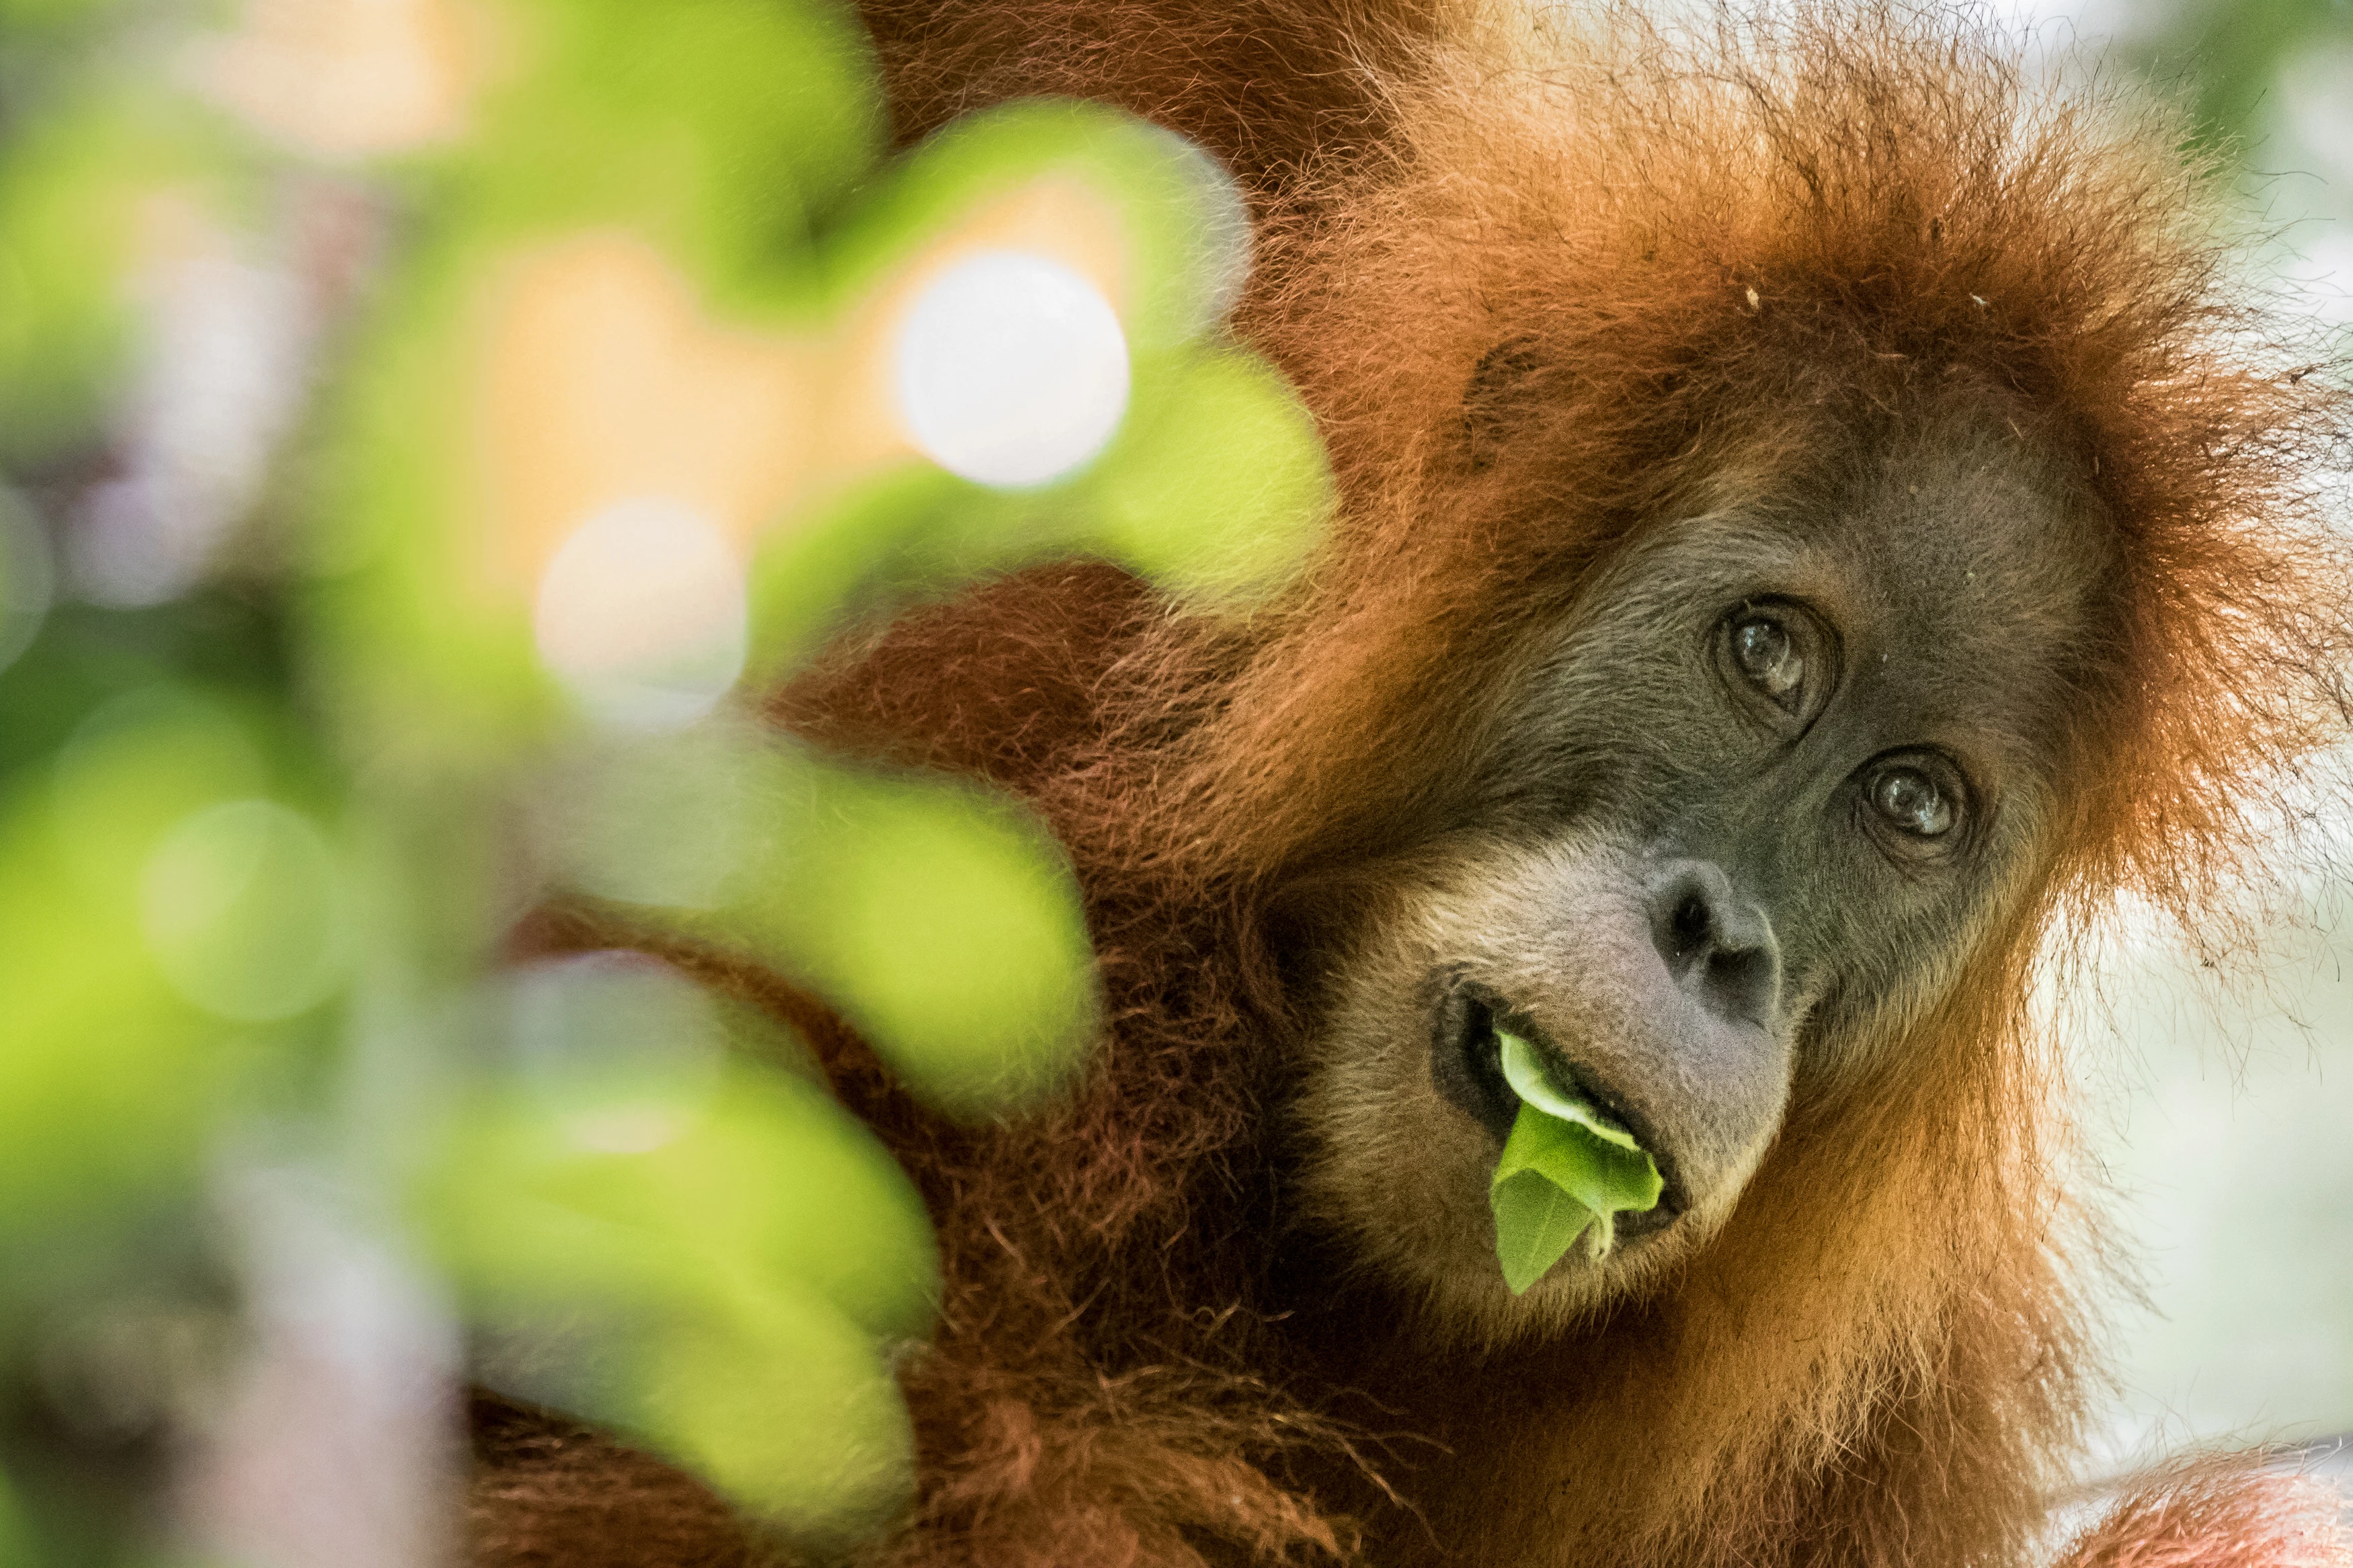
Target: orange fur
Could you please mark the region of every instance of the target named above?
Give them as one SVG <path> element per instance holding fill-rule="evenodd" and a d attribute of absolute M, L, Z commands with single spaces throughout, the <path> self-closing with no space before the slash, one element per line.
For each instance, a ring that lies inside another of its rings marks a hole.
<path fill-rule="evenodd" d="M 2353 1532 L 2345 1522 L 2345 1499 L 2330 1486 L 2304 1475 L 2264 1471 L 2252 1459 L 2208 1459 L 2185 1461 L 2162 1473 L 2138 1479 L 2107 1513 L 2067 1544 L 2063 1568 L 2337 1568 L 2353 1560 Z"/>
<path fill-rule="evenodd" d="M 633 1568 L 641 1563 L 694 1563 L 699 1568 L 770 1568 L 776 1559 L 748 1538 L 720 1500 L 698 1483 L 656 1460 L 616 1447 L 578 1425 L 490 1397 L 477 1397 L 472 1414 L 477 1461 L 484 1479 L 472 1498 L 473 1550 L 478 1559 L 525 1568 Z"/>
<path fill-rule="evenodd" d="M 1187 615 L 1099 565 L 1041 570 L 907 616 L 778 697 L 778 718 L 846 751 L 986 773 L 1030 796 L 1064 837 L 1088 892 L 1111 1020 L 1088 1079 L 1061 1102 L 1009 1123 L 955 1128 L 924 1118 L 836 1029 L 822 1040 L 845 1100 L 891 1142 L 933 1205 L 948 1272 L 939 1331 L 904 1373 L 924 1464 L 916 1514 L 864 1560 L 881 1565 L 1200 1563 L 1295 1559 L 1687 1564 L 2010 1563 L 2028 1557 L 2073 1454 L 2085 1400 L 2079 1283 L 2098 1245 L 2071 1191 L 2068 1118 L 2050 1052 L 2027 1018 L 2029 971 L 2052 930 L 2125 889 L 2193 914 L 2247 854 L 2266 781 L 2343 722 L 2347 599 L 2307 475 L 2342 443 L 2344 404 L 2230 273 L 2205 172 L 2182 165 L 2162 112 L 2033 90 L 1966 16 L 1820 12 L 1677 44 L 1619 12 L 1545 37 L 1417 3 L 879 1 L 871 7 L 910 130 L 1026 84 L 1111 96 L 1199 135 L 1251 180 L 1265 240 L 1241 328 L 1303 387 L 1332 449 L 1344 503 L 1328 552 L 1287 599 L 1241 624 Z M 1715 497 L 1804 488 L 1810 466 L 1935 387 L 1965 388 L 2063 470 L 2116 533 L 2105 656 L 2069 697 L 2055 846 L 2032 900 L 1946 997 L 1900 999 L 1873 1025 L 1894 1044 L 1862 1082 L 1809 1086 L 1722 1239 L 1660 1288 L 1579 1333 L 1504 1359 L 1430 1355 L 1398 1309 L 1282 1226 L 1290 1015 L 1266 940 L 1285 889 L 1413 837 L 1516 637 L 1558 609 L 1620 538 Z M 2076 1546 L 2080 1564 L 2303 1563 L 2276 1487 L 2207 1477 L 2134 1504 Z M 1535 345 L 1509 443 L 1483 467 L 1461 450 L 1462 389 L 1483 353 L 1514 338 Z M 2231 1541 L 2200 1558 L 2160 1542 Z M 592 920 L 571 941 L 628 939 Z"/>

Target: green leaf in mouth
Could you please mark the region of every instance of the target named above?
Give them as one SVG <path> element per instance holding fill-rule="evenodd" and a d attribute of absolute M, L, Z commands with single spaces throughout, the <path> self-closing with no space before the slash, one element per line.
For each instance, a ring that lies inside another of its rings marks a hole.
<path fill-rule="evenodd" d="M 1526 1040 L 1498 1030 L 1504 1076 L 1523 1101 L 1491 1182 L 1491 1205 L 1495 1216 L 1498 1254 L 1507 1283 L 1514 1295 L 1525 1293 L 1589 1229 L 1596 1260 L 1613 1245 L 1616 1213 L 1647 1211 L 1656 1205 L 1663 1184 L 1654 1161 L 1625 1128 L 1554 1082 Z"/>

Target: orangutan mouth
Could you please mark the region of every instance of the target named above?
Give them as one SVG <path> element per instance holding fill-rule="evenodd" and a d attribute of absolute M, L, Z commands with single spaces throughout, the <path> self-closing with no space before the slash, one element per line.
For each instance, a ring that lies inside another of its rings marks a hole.
<path fill-rule="evenodd" d="M 1664 1184 L 1658 1205 L 1649 1211 L 1625 1214 L 1617 1226 L 1620 1242 L 1664 1230 L 1690 1207 L 1689 1196 L 1673 1163 L 1670 1142 L 1661 1137 L 1651 1120 L 1554 1046 L 1547 1032 L 1486 985 L 1455 974 L 1443 977 L 1439 989 L 1432 1030 L 1432 1080 L 1440 1094 L 1488 1130 L 1499 1150 L 1519 1112 L 1522 1100 L 1506 1081 L 1501 1066 L 1501 1033 L 1507 1029 L 1535 1045 L 1562 1082 L 1630 1130 L 1655 1159 Z"/>

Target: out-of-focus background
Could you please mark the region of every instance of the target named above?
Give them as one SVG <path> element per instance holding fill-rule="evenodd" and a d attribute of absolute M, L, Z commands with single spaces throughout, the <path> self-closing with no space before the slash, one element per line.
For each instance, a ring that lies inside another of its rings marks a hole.
<path fill-rule="evenodd" d="M 2333 1473 L 2353 1479 L 2353 1458 L 2337 1446 L 2353 1429 L 2353 891 L 2340 879 L 2348 844 L 2340 775 L 2310 780 L 2316 820 L 2271 858 L 2282 876 L 2248 950 L 2208 955 L 2122 935 L 2103 954 L 2096 1003 L 2077 1007 L 2093 1151 L 2114 1192 L 2121 1243 L 2135 1258 L 2144 1300 L 2117 1311 L 2114 1342 L 2122 1374 L 2105 1452 L 2117 1465 L 2198 1439 L 2303 1443 Z M 2127 70 L 2191 101 L 2211 143 L 2229 150 L 2250 201 L 2249 237 L 2274 276 L 2295 286 L 2300 313 L 2353 324 L 2353 7 L 2333 0 L 2243 4 L 2224 0 L 2012 0 L 1999 9 L 2050 51 L 2079 50 L 2077 69 Z M 2319 869 L 2333 856 L 2337 879 Z"/>
<path fill-rule="evenodd" d="M 928 1324 L 936 1260 L 920 1203 L 883 1150 L 831 1100 L 801 1041 L 672 969 L 617 951 L 524 959 L 508 933 L 534 905 L 733 946 L 823 993 L 942 1113 L 987 1117 L 1053 1089 L 1091 1033 L 1095 1000 L 1069 868 L 1021 809 L 975 786 L 841 768 L 760 726 L 754 701 L 842 624 L 990 572 L 1073 551 L 1110 557 L 1209 610 L 1245 608 L 1313 544 L 1329 495 L 1320 448 L 1291 389 L 1224 331 L 1250 249 L 1236 192 L 1198 151 L 1112 111 L 1033 104 L 970 118 L 895 158 L 853 16 L 822 0 L 0 0 L 0 1564 L 415 1568 L 448 1547 L 458 1375 L 624 1430 L 786 1532 L 823 1545 L 855 1540 L 903 1498 L 910 1443 L 889 1360 Z M 2353 842 L 2316 803 L 2242 951 L 2196 953 L 2123 927 L 2065 996 L 2101 1163 L 2147 1299 L 2120 1311 L 2105 1467 L 2202 1437 L 2319 1442 L 2353 1429 L 2353 918 L 2312 847 Z M 2353 10 L 2341 2 L 2015 5 L 2048 68 L 2143 78 L 2184 99 L 2250 198 L 2246 239 L 2308 314 L 2353 323 Z"/>
<path fill-rule="evenodd" d="M 2268 939 L 2261 977 L 2221 985 L 2199 965 L 2162 950 L 2131 952 L 2108 975 L 2116 1038 L 2095 1030 L 2090 1048 L 2115 1053 L 2086 1071 L 2095 1095 L 2090 1128 L 2094 1149 L 2116 1194 L 2123 1241 L 2136 1251 L 2146 1302 L 2121 1310 L 2115 1324 L 2124 1384 L 2111 1421 L 2110 1451 L 2120 1458 L 2214 1437 L 2315 1445 L 2332 1470 L 2353 1472 L 2337 1440 L 2353 1429 L 2353 981 L 2346 961 L 2353 947 L 2342 893 L 2290 913 Z"/>

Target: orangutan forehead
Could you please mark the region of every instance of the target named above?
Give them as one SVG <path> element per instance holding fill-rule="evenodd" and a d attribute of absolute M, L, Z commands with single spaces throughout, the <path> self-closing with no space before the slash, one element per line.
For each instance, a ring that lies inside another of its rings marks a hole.
<path fill-rule="evenodd" d="M 2110 531 L 2063 463 L 2005 431 L 1957 420 L 1894 437 L 1870 452 L 1835 505 L 1800 519 L 1810 549 L 1847 558 L 1881 595 L 1876 608 L 1899 621 L 1950 635 L 2010 642 L 2031 637 L 2040 651 L 2052 651 L 2051 639 L 2069 636 L 2104 604 L 2116 564 Z"/>
<path fill-rule="evenodd" d="M 2009 751 L 2039 751 L 2061 721 L 2071 692 L 2080 696 L 2100 648 L 2113 642 L 2116 561 L 2112 531 L 2064 465 L 2003 428 L 1955 421 L 1902 437 L 1875 453 L 1834 505 L 1800 514 L 1796 573 L 1858 641 L 1852 668 L 1855 679 L 1890 681 L 1890 698 L 1926 727 L 1960 726 Z"/>

